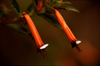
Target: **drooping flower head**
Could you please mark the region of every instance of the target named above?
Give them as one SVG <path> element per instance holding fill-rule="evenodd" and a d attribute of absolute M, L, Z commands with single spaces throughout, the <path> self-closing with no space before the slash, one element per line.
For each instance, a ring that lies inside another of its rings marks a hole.
<path fill-rule="evenodd" d="M 49 44 L 44 44 L 35 26 L 32 20 L 29 15 L 24 12 L 23 11 L 24 18 L 25 18 L 29 28 L 32 34 L 32 36 L 33 36 L 37 46 L 38 51 L 37 49 L 37 51 L 41 53 L 43 56 L 44 58 L 46 56 L 45 51 L 45 50 L 48 45 Z"/>
<path fill-rule="evenodd" d="M 59 23 L 62 27 L 69 39 L 71 43 L 73 49 L 74 46 L 75 48 L 76 46 L 76 48 L 79 52 L 82 51 L 78 46 L 79 43 L 80 45 L 81 41 L 76 39 L 76 38 L 66 23 L 62 16 L 59 12 L 59 11 L 53 8 L 53 9 L 55 13 L 55 15 Z"/>

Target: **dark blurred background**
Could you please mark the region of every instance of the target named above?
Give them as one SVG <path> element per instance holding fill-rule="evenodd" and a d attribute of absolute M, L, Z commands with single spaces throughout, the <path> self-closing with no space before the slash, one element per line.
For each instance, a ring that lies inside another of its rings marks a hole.
<path fill-rule="evenodd" d="M 57 66 L 61 65 L 68 66 L 100 66 L 100 41 L 100 19 L 100 1 L 95 1 L 77 0 L 67 0 L 69 1 L 73 4 L 70 5 L 76 8 L 81 12 L 79 13 L 63 10 L 59 10 L 60 12 L 63 16 L 70 28 L 76 37 L 78 39 L 82 41 L 82 43 L 78 46 L 83 50 L 82 52 L 78 52 L 74 47 L 72 50 L 70 42 L 64 31 L 52 25 L 44 19 L 40 17 L 36 16 L 32 17 L 40 35 L 44 43 L 49 43 L 49 45 L 46 50 L 47 52 L 48 57 L 44 58 L 38 53 L 36 53 L 37 49 L 35 42 L 30 37 L 23 34 L 21 34 L 15 30 L 9 27 L 1 26 L 0 27 L 0 65 L 50 65 Z M 20 6 L 22 12 L 33 2 L 30 0 L 17 0 Z M 0 0 L 1 5 L 2 4 L 5 4 L 7 7 L 11 9 L 11 8 L 7 0 Z M 12 16 L 9 16 L 9 18 L 13 18 L 16 16 L 12 10 Z"/>

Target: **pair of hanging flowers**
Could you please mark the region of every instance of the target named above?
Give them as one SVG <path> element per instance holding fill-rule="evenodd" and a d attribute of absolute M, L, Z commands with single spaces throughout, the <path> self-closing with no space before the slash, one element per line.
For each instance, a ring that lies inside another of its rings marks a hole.
<path fill-rule="evenodd" d="M 60 26 L 61 26 L 68 37 L 71 43 L 73 49 L 75 47 L 79 52 L 83 51 L 77 46 L 81 43 L 81 41 L 76 39 L 76 38 L 68 26 L 64 19 L 60 13 L 57 9 L 57 8 L 70 10 L 78 12 L 79 11 L 71 7 L 64 5 L 65 4 L 70 4 L 70 2 L 63 0 L 65 1 L 61 0 L 38 0 L 37 5 L 36 6 L 35 1 L 37 1 L 37 0 L 33 0 L 32 8 L 34 4 L 34 8 L 37 14 L 38 13 L 45 7 L 45 12 L 50 14 L 54 14 L 56 16 L 57 22 L 58 23 L 59 21 Z M 44 43 L 41 38 L 39 34 L 33 21 L 29 15 L 30 14 L 25 13 L 28 11 L 22 13 L 22 14 L 24 17 L 30 30 L 33 37 L 37 46 L 37 52 L 40 52 L 44 58 L 45 56 L 46 58 L 46 54 L 45 50 L 48 46 L 50 44 L 44 44 Z M 16 0 L 9 0 L 11 6 L 19 18 L 19 16 L 20 10 L 18 4 Z M 23 18 L 20 17 L 20 20 L 21 18 L 23 22 Z M 17 5 L 17 7 L 15 6 Z M 16 2 L 16 5 L 15 4 Z M 30 8 L 29 9 L 30 11 Z"/>
<path fill-rule="evenodd" d="M 31 32 L 32 36 L 33 36 L 37 46 L 38 50 L 38 52 L 40 52 L 44 58 L 46 55 L 45 50 L 49 44 L 44 44 L 35 26 L 33 21 L 32 20 L 29 15 L 24 12 L 23 13 L 24 17 L 26 20 L 28 26 Z M 51 9 L 53 10 L 56 17 L 56 18 L 63 29 L 68 37 L 71 43 L 73 49 L 75 47 L 79 52 L 83 51 L 77 46 L 81 43 L 81 41 L 76 39 L 76 38 L 66 23 L 64 19 L 57 9 L 53 8 Z M 44 3 L 43 1 L 43 3 L 40 7 L 41 0 L 38 0 L 38 5 L 37 3 L 38 11 L 39 11 L 45 6 Z M 62 2 L 63 0 L 60 1 Z M 42 0 L 44 1 L 46 0 Z M 63 8 L 64 8 L 64 7 L 63 6 Z"/>

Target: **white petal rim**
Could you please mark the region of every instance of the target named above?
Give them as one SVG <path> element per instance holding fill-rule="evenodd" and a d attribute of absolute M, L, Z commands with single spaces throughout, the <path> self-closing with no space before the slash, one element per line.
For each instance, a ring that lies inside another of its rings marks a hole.
<path fill-rule="evenodd" d="M 44 49 L 50 44 L 46 44 L 42 46 L 41 45 L 40 49 Z"/>
<path fill-rule="evenodd" d="M 77 39 L 76 44 L 80 44 L 81 42 L 82 41 L 78 40 Z"/>

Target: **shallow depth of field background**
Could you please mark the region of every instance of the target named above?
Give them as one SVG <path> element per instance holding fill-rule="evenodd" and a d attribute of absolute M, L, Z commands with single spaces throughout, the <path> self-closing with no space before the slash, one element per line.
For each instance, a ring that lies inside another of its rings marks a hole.
<path fill-rule="evenodd" d="M 9 27 L 4 27 L 0 26 L 0 65 L 50 65 L 57 66 L 61 65 L 68 66 L 99 66 L 100 64 L 100 27 L 100 1 L 86 1 L 82 0 L 76 1 L 78 0 L 72 1 L 74 0 L 67 0 L 71 2 L 73 7 L 77 8 L 80 12 L 81 13 L 78 13 L 70 11 L 63 10 L 59 10 L 60 12 L 63 16 L 66 22 L 69 26 L 72 31 L 76 37 L 78 39 L 82 41 L 82 43 L 78 46 L 84 51 L 82 52 L 78 52 L 74 47 L 72 50 L 70 42 L 64 31 L 56 27 L 55 27 L 48 22 L 42 18 L 37 16 L 33 16 L 32 18 L 35 24 L 42 39 L 44 43 L 49 43 L 49 45 L 46 50 L 48 57 L 44 58 L 39 54 L 41 53 L 36 53 L 37 48 L 35 42 L 28 36 L 21 34 L 15 30 Z M 17 0 L 20 6 L 22 12 L 23 11 L 30 5 L 32 1 L 30 0 Z M 0 3 L 4 4 L 9 8 L 10 8 L 9 4 L 7 0 L 0 0 Z M 16 17 L 16 16 L 12 10 L 11 15 L 13 16 L 9 16 L 9 18 L 13 18 Z"/>

